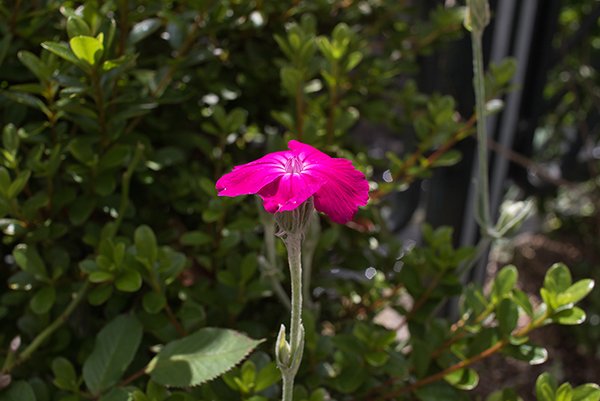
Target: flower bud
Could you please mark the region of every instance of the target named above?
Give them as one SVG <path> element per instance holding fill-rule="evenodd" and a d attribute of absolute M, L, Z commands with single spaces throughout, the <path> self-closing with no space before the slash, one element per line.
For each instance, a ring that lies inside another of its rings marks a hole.
<path fill-rule="evenodd" d="M 0 373 L 0 390 L 1 390 L 8 387 L 11 383 L 12 379 L 11 375 L 7 374 L 4 374 Z"/>
<path fill-rule="evenodd" d="M 510 235 L 517 231 L 525 220 L 529 217 L 534 206 L 533 202 L 529 200 L 525 201 L 505 202 L 501 207 L 501 211 L 500 216 L 496 225 L 496 230 L 500 236 Z"/>
<path fill-rule="evenodd" d="M 285 369 L 289 368 L 291 360 L 291 349 L 290 344 L 286 341 L 285 326 L 282 324 L 279 331 L 276 342 L 276 351 L 275 349 L 277 363 L 280 369 Z"/>
<path fill-rule="evenodd" d="M 14 353 L 17 352 L 20 347 L 21 343 L 21 338 L 20 336 L 16 336 L 11 340 L 10 347 L 10 351 Z"/>
<path fill-rule="evenodd" d="M 478 33 L 482 33 L 485 28 L 490 22 L 490 11 L 489 7 L 488 0 L 467 0 L 467 5 L 465 19 L 464 24 L 467 29 L 474 32 Z"/>

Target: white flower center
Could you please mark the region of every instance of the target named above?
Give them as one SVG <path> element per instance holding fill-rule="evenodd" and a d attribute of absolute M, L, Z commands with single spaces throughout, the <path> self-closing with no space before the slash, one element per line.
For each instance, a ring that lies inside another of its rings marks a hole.
<path fill-rule="evenodd" d="M 287 160 L 285 166 L 285 172 L 291 174 L 298 174 L 302 172 L 304 166 L 302 161 L 297 157 L 299 156 L 293 156 Z"/>

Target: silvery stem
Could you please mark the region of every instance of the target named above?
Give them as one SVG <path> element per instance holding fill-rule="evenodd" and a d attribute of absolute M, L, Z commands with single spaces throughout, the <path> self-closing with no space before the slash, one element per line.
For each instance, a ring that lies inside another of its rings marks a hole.
<path fill-rule="evenodd" d="M 302 233 L 288 233 L 284 241 L 288 252 L 288 259 L 290 271 L 291 285 L 291 314 L 290 331 L 289 354 L 289 361 L 278 360 L 278 364 L 282 373 L 283 387 L 282 401 L 292 401 L 294 379 L 299 367 L 302 358 L 304 343 L 304 331 L 301 318 L 302 310 L 302 276 L 301 255 Z"/>
<path fill-rule="evenodd" d="M 478 212 L 483 236 L 487 237 L 490 231 L 491 221 L 488 176 L 488 157 L 485 109 L 485 87 L 482 45 L 482 31 L 473 29 L 471 33 L 473 56 L 474 78 L 474 83 L 476 102 L 477 128 L 478 152 L 478 163 L 479 167 L 478 180 Z"/>

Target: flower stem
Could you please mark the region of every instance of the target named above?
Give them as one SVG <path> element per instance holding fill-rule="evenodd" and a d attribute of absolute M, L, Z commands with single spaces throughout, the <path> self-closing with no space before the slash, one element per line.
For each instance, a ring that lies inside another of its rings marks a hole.
<path fill-rule="evenodd" d="M 478 180 L 478 212 L 483 236 L 487 237 L 491 229 L 491 221 L 489 191 L 488 172 L 488 156 L 486 127 L 485 108 L 485 88 L 482 43 L 483 29 L 473 29 L 471 33 L 473 57 L 474 81 L 474 86 L 476 102 L 478 155 L 478 163 L 479 167 Z"/>
<path fill-rule="evenodd" d="M 292 401 L 294 381 L 303 354 L 304 336 L 304 331 L 301 318 L 302 310 L 302 276 L 301 255 L 302 233 L 288 233 L 285 239 L 285 243 L 288 253 L 288 261 L 290 270 L 291 286 L 291 307 L 290 340 L 289 346 L 290 352 L 290 358 L 285 365 L 280 362 L 279 366 L 282 373 L 283 387 L 282 401 Z"/>
<path fill-rule="evenodd" d="M 288 260 L 290 269 L 292 296 L 291 325 L 291 330 L 290 334 L 292 347 L 297 346 L 300 340 L 300 331 L 302 306 L 302 278 L 301 255 L 301 238 L 300 234 L 291 234 L 289 239 L 285 242 L 288 250 Z"/>

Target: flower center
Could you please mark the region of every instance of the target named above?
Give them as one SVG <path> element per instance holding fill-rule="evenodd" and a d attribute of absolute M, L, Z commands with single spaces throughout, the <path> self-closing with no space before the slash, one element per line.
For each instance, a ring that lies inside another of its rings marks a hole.
<path fill-rule="evenodd" d="M 297 156 L 293 156 L 287 160 L 285 166 L 285 172 L 287 173 L 294 174 L 298 174 L 302 172 L 304 165 L 303 167 L 303 163 Z"/>

